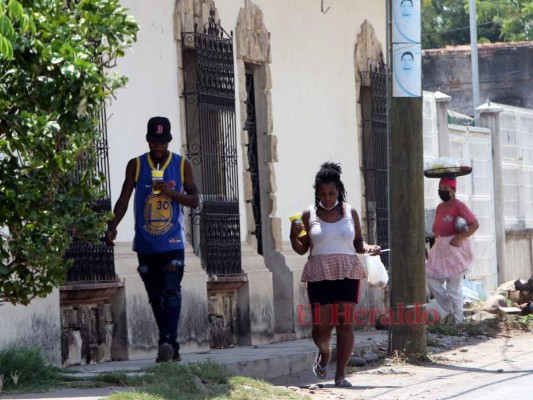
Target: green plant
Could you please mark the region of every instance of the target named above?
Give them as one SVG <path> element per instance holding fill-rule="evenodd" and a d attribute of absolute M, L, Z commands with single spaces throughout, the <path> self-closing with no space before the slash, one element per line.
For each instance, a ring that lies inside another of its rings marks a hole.
<path fill-rule="evenodd" d="M 507 323 L 509 328 L 514 329 L 520 329 L 528 331 L 532 329 L 533 329 L 533 314 L 528 314 L 530 315 L 525 315 L 513 318 L 509 318 L 508 323 Z"/>
<path fill-rule="evenodd" d="M 435 324 L 437 325 L 433 325 L 427 326 L 427 332 L 439 335 L 450 336 L 457 336 L 461 335 L 461 330 L 457 325 Z"/>
<path fill-rule="evenodd" d="M 13 347 L 0 351 L 0 376 L 4 376 L 3 383 L 4 390 L 10 392 L 22 392 L 32 390 L 40 390 L 57 386 L 61 381 L 61 377 L 59 368 L 53 367 L 46 362 L 38 349 L 25 347 Z"/>
<path fill-rule="evenodd" d="M 95 174 L 95 145 L 100 139 L 98 132 L 99 113 L 103 104 L 119 88 L 125 85 L 126 78 L 108 72 L 136 37 L 138 26 L 117 0 L 82 0 L 76 1 L 48 0 L 2 0 L 0 6 L 0 303 L 27 304 L 35 297 L 44 297 L 63 282 L 70 263 L 63 257 L 73 238 L 96 242 L 103 233 L 108 215 L 100 215 L 90 206 L 104 195 L 102 177 Z"/>

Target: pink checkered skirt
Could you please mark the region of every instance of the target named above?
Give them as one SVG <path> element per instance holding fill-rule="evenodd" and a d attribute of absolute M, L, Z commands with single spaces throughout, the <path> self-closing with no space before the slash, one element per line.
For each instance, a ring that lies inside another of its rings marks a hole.
<path fill-rule="evenodd" d="M 451 246 L 449 243 L 454 236 L 448 236 L 446 237 L 437 237 L 435 242 L 429 253 L 426 265 L 426 276 L 435 279 L 445 279 L 462 275 L 469 271 L 473 264 L 474 258 L 473 246 L 469 238 L 463 239 L 458 246 Z"/>
<path fill-rule="evenodd" d="M 325 255 L 310 255 L 304 268 L 301 280 L 303 282 L 314 282 L 326 280 L 341 280 L 346 278 L 351 279 L 363 279 L 366 277 L 364 269 L 357 255 L 341 254 L 329 254 Z"/>

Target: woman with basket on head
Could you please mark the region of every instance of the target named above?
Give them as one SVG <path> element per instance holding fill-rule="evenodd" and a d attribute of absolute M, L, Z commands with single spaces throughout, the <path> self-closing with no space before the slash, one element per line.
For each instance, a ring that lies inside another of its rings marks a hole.
<path fill-rule="evenodd" d="M 456 177 L 440 178 L 438 194 L 442 201 L 437 208 L 432 230 L 436 240 L 430 251 L 426 266 L 426 273 L 428 286 L 440 307 L 452 318 L 454 323 L 463 323 L 462 277 L 470 269 L 474 259 L 473 246 L 469 238 L 479 227 L 477 219 L 464 202 L 455 198 L 456 190 Z"/>
<path fill-rule="evenodd" d="M 351 317 L 358 301 L 359 280 L 366 276 L 356 253 L 364 253 L 379 254 L 381 249 L 379 245 L 368 245 L 363 241 L 358 213 L 346 202 L 344 185 L 340 179 L 341 167 L 336 163 L 324 162 L 315 177 L 315 203 L 304 212 L 300 221 L 296 220 L 292 221 L 290 237 L 292 247 L 297 254 L 304 255 L 310 249 L 310 255 L 303 272 L 301 280 L 306 283 L 309 301 L 313 309 L 312 313 L 313 317 L 312 338 L 318 348 L 318 352 L 312 371 L 318 378 L 327 379 L 327 369 L 331 356 L 330 340 L 334 326 L 337 334 L 337 358 L 335 378 L 335 387 L 349 387 L 353 385 L 345 379 L 345 370 L 354 346 L 354 337 Z M 305 229 L 309 234 L 302 233 Z"/>

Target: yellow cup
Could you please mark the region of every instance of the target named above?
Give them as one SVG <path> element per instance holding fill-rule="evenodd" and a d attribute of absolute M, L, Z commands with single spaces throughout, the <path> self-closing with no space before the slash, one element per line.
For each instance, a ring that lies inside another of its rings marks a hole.
<path fill-rule="evenodd" d="M 299 213 L 289 216 L 289 218 L 291 222 L 296 221 L 297 224 L 302 224 L 303 227 L 302 214 L 300 213 Z M 306 235 L 307 235 L 307 233 L 304 228 L 299 234 L 298 237 L 302 237 Z"/>
<path fill-rule="evenodd" d="M 152 170 L 151 173 L 152 179 L 152 183 L 154 183 L 156 181 L 163 180 L 164 171 L 162 170 Z M 152 193 L 157 194 L 161 193 L 160 192 L 159 190 L 152 190 Z"/>

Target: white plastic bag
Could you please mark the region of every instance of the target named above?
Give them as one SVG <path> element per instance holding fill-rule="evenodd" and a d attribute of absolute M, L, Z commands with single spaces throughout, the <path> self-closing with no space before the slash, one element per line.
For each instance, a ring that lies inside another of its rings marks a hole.
<path fill-rule="evenodd" d="M 384 265 L 381 260 L 380 255 L 374 256 L 367 254 L 365 256 L 367 271 L 366 270 L 368 284 L 373 287 L 383 288 L 388 284 L 389 277 Z"/>

